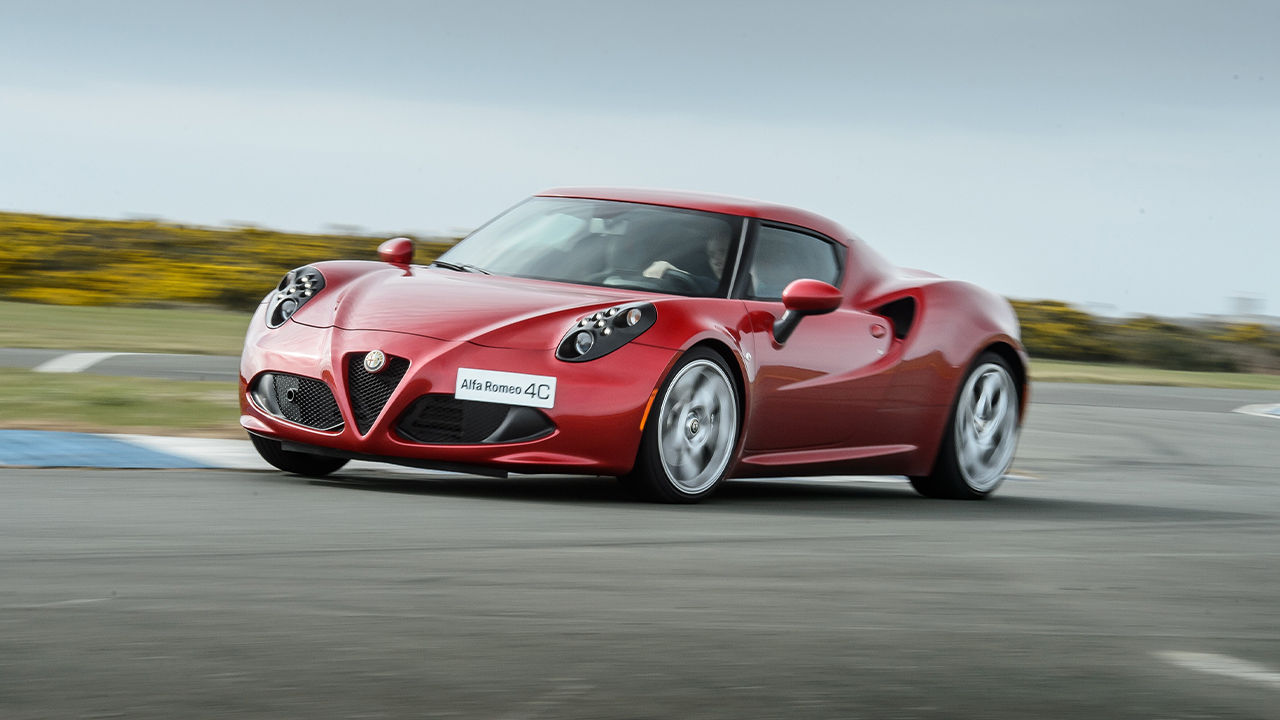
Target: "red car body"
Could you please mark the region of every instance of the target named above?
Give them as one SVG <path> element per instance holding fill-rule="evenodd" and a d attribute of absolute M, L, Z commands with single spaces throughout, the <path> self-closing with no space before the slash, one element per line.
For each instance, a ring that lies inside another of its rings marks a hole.
<path fill-rule="evenodd" d="M 251 433 L 283 442 L 285 448 L 490 474 L 544 472 L 621 476 L 633 468 L 648 408 L 665 377 L 684 352 L 703 344 L 727 359 L 742 397 L 740 438 L 730 466 L 729 477 L 847 474 L 927 475 L 933 466 L 964 373 L 984 350 L 999 353 L 1013 369 L 1022 408 L 1027 398 L 1026 362 L 1015 314 L 1005 299 L 971 284 L 893 266 L 857 237 L 827 218 L 790 207 L 717 195 L 633 189 L 570 188 L 547 191 L 540 197 L 585 198 L 698 210 L 794 226 L 833 239 L 847 254 L 839 286 L 843 299 L 835 312 L 805 318 L 784 345 L 776 342 L 771 330 L 784 311 L 782 303 L 723 297 L 690 297 L 448 270 L 402 263 L 343 261 L 317 263 L 325 289 L 277 328 L 268 327 L 266 301 L 258 308 L 247 335 L 240 371 L 241 425 Z M 453 392 L 458 368 L 479 368 L 557 377 L 555 407 L 544 411 L 555 427 L 537 439 L 515 443 L 423 444 L 397 433 L 396 422 L 422 395 Z M 569 363 L 556 358 L 556 347 L 584 315 L 636 300 L 652 303 L 659 317 L 653 327 L 614 352 L 589 362 Z M 256 377 L 267 371 L 318 379 L 330 388 L 343 416 L 342 428 L 329 432 L 296 424 L 263 410 L 249 392 Z M 350 403 L 348 362 L 375 349 L 409 361 L 408 369 L 367 432 L 359 432 Z"/>

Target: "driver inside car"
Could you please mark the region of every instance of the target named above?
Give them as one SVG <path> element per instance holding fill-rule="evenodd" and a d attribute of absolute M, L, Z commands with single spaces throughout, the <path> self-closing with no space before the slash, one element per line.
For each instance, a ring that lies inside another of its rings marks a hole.
<path fill-rule="evenodd" d="M 680 274 L 692 281 L 702 294 L 711 294 L 719 287 L 726 261 L 730 240 L 728 228 L 722 225 L 715 225 L 705 240 L 706 261 L 714 277 L 683 270 L 667 260 L 656 260 L 643 271 L 643 277 L 662 279 L 669 274 Z"/>

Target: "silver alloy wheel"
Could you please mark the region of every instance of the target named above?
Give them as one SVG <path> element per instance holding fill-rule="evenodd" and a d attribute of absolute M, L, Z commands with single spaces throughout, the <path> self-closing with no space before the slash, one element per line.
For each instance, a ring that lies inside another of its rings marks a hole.
<path fill-rule="evenodd" d="M 714 485 L 729 463 L 737 435 L 737 400 L 732 383 L 722 368 L 711 360 L 698 359 L 681 368 L 668 387 L 660 406 L 658 432 L 659 454 L 664 472 L 679 492 L 691 495 L 699 494 Z"/>
<path fill-rule="evenodd" d="M 1003 478 L 1011 463 L 1017 442 L 1018 426 L 1018 406 L 1017 391 L 1008 371 L 1001 364 L 985 363 L 973 371 L 967 379 L 958 402 L 954 426 L 957 463 L 962 476 L 967 485 L 976 492 L 985 493 L 995 488 Z"/>

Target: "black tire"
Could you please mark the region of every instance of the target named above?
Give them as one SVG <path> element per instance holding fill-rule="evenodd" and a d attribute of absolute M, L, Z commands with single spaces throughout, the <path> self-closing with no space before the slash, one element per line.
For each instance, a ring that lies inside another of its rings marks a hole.
<path fill-rule="evenodd" d="M 989 351 L 980 355 L 970 367 L 959 387 L 952 405 L 945 432 L 931 475 L 909 478 L 913 488 L 924 497 L 948 499 L 979 500 L 989 497 L 1001 484 L 1016 449 L 1018 431 L 1020 427 L 1020 392 L 1016 385 L 1015 374 L 1007 361 L 997 354 Z M 962 449 L 966 442 L 972 445 L 976 440 L 965 441 L 970 421 L 960 419 L 964 407 L 972 398 L 976 383 L 994 382 L 997 377 L 1002 386 L 992 392 L 1005 394 L 1002 400 L 1008 415 L 1001 414 L 994 422 L 992 434 L 999 434 L 992 449 L 971 450 L 972 460 L 966 463 Z M 982 453 L 989 453 L 990 463 L 982 466 Z M 975 466 L 985 472 L 975 472 Z M 958 420 L 962 426 L 957 430 Z"/>
<path fill-rule="evenodd" d="M 348 463 L 347 459 L 302 453 L 283 451 L 281 442 L 256 435 L 249 434 L 255 448 L 266 462 L 283 471 L 308 477 L 324 477 L 340 469 Z"/>
<path fill-rule="evenodd" d="M 662 384 L 649 411 L 635 465 L 631 473 L 619 479 L 634 492 L 644 499 L 655 502 L 688 504 L 699 502 L 712 494 L 721 484 L 732 466 L 741 432 L 741 393 L 730 369 L 719 354 L 705 348 L 695 348 L 682 357 Z M 665 459 L 662 438 L 664 427 L 668 432 L 668 440 L 679 435 L 688 447 L 674 448 Z M 690 400 L 682 393 L 691 388 L 698 395 L 715 401 Z"/>

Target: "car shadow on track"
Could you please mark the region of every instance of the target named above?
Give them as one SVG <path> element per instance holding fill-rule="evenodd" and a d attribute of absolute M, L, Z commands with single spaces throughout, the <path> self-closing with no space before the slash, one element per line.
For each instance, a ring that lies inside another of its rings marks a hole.
<path fill-rule="evenodd" d="M 503 479 L 459 477 L 430 478 L 366 475 L 339 475 L 309 482 L 314 486 L 370 492 L 393 493 L 425 497 L 467 498 L 482 501 L 510 501 L 591 507 L 632 505 L 643 511 L 801 515 L 813 517 L 894 518 L 918 520 L 971 519 L 1082 522 L 1175 522 L 1246 521 L 1261 517 L 1253 514 L 1103 501 L 1089 501 L 1019 495 L 1007 489 L 982 502 L 927 499 L 916 494 L 906 483 L 859 483 L 803 482 L 792 479 L 729 481 L 710 498 L 698 505 L 662 505 L 639 501 L 620 483 L 608 477 L 538 476 Z"/>

